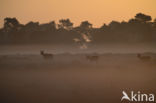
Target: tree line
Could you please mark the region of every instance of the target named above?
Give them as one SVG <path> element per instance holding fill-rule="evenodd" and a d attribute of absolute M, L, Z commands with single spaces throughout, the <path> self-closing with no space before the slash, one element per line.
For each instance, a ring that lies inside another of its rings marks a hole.
<path fill-rule="evenodd" d="M 35 22 L 31 21 L 26 24 L 25 25 L 20 23 L 16 18 L 12 18 L 8 17 L 4 18 L 4 23 L 3 28 L 0 29 L 0 44 L 48 44 L 46 43 L 53 44 L 72 44 L 79 41 L 84 42 L 89 42 L 94 44 L 111 43 L 146 43 L 144 42 L 151 43 L 155 43 L 156 41 L 156 20 L 155 18 L 152 22 L 152 17 L 148 15 L 141 13 L 137 13 L 135 16 L 126 22 L 124 21 L 120 22 L 116 21 L 113 21 L 108 24 L 105 24 L 98 28 L 94 28 L 92 24 L 88 21 L 83 21 L 79 26 L 75 27 L 73 26 L 73 22 L 70 21 L 70 19 L 63 19 L 59 20 L 59 22 L 57 25 L 54 20 L 48 23 L 42 24 L 38 23 L 40 22 Z"/>

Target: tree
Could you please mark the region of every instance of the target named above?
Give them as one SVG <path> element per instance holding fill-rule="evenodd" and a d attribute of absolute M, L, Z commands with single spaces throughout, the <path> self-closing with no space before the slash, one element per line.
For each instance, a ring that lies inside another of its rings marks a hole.
<path fill-rule="evenodd" d="M 108 25 L 112 28 L 114 28 L 119 26 L 120 24 L 120 22 L 114 21 L 113 21 Z"/>
<path fill-rule="evenodd" d="M 63 19 L 59 20 L 60 25 L 59 23 L 58 27 L 60 28 L 67 29 L 67 30 L 71 30 L 73 27 L 73 23 L 69 20 L 71 19 Z"/>
<path fill-rule="evenodd" d="M 39 26 L 39 22 L 35 22 L 31 21 L 27 23 L 24 27 L 25 31 L 29 32 L 33 32 L 33 31 L 37 30 L 37 29 Z"/>
<path fill-rule="evenodd" d="M 48 24 L 52 27 L 50 28 L 56 29 L 56 25 L 55 21 L 52 21 Z"/>
<path fill-rule="evenodd" d="M 108 28 L 108 27 L 105 23 L 99 28 L 102 29 L 104 30 Z"/>
<path fill-rule="evenodd" d="M 151 16 L 146 15 L 142 13 L 138 13 L 137 15 L 136 13 L 135 19 L 142 22 L 147 22 L 152 20 Z"/>
<path fill-rule="evenodd" d="M 128 23 L 141 23 L 136 19 L 133 18 L 129 20 Z"/>
<path fill-rule="evenodd" d="M 6 31 L 13 30 L 14 28 L 14 30 L 18 28 L 20 25 L 20 24 L 16 18 L 8 18 L 8 17 L 4 19 L 4 28 Z"/>
<path fill-rule="evenodd" d="M 42 31 L 47 31 L 56 30 L 56 25 L 55 21 L 51 21 L 51 22 L 39 25 L 39 29 Z"/>
<path fill-rule="evenodd" d="M 82 28 L 86 30 L 92 28 L 92 24 L 87 21 L 83 21 L 82 23 L 81 21 L 80 28 Z"/>

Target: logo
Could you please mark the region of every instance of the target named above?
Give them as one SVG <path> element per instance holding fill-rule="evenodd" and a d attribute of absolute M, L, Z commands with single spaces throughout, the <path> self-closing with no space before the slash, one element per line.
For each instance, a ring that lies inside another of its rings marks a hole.
<path fill-rule="evenodd" d="M 146 101 L 147 102 L 154 102 L 155 101 L 155 97 L 154 94 L 148 94 L 142 93 L 139 91 L 135 93 L 134 91 L 131 91 L 129 96 L 125 91 L 122 91 L 123 97 L 122 95 L 121 101 L 126 100 L 130 101 L 134 101 L 137 102 L 135 101 L 141 102 L 139 101 L 144 102 Z"/>

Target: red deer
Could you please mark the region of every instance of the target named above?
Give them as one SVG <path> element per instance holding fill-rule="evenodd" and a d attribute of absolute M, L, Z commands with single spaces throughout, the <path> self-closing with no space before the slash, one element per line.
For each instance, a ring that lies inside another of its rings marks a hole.
<path fill-rule="evenodd" d="M 152 58 L 149 56 L 142 56 L 141 54 L 137 54 L 137 57 L 141 60 L 150 60 Z"/>
<path fill-rule="evenodd" d="M 53 58 L 53 54 L 45 53 L 44 51 L 40 51 L 40 54 L 46 59 L 52 59 Z"/>
<path fill-rule="evenodd" d="M 86 59 L 92 62 L 93 61 L 97 62 L 99 58 L 99 56 L 95 55 L 88 55 L 87 54 Z"/>

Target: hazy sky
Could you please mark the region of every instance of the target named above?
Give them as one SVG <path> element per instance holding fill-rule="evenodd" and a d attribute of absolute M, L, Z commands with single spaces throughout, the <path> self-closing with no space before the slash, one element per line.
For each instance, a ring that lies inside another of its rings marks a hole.
<path fill-rule="evenodd" d="M 16 17 L 20 22 L 24 24 L 32 20 L 33 21 L 38 21 L 41 23 L 45 23 L 54 20 L 58 21 L 60 19 L 65 18 L 70 18 L 72 22 L 74 22 L 75 25 L 79 25 L 81 21 L 87 20 L 91 22 L 95 26 L 100 26 L 104 23 L 108 23 L 113 20 L 115 20 L 120 21 L 125 20 L 125 21 L 133 17 L 136 13 L 141 12 L 150 15 L 154 18 L 156 18 L 156 0 L 0 0 L 0 27 L 2 27 L 3 23 L 3 19 L 6 17 Z"/>

